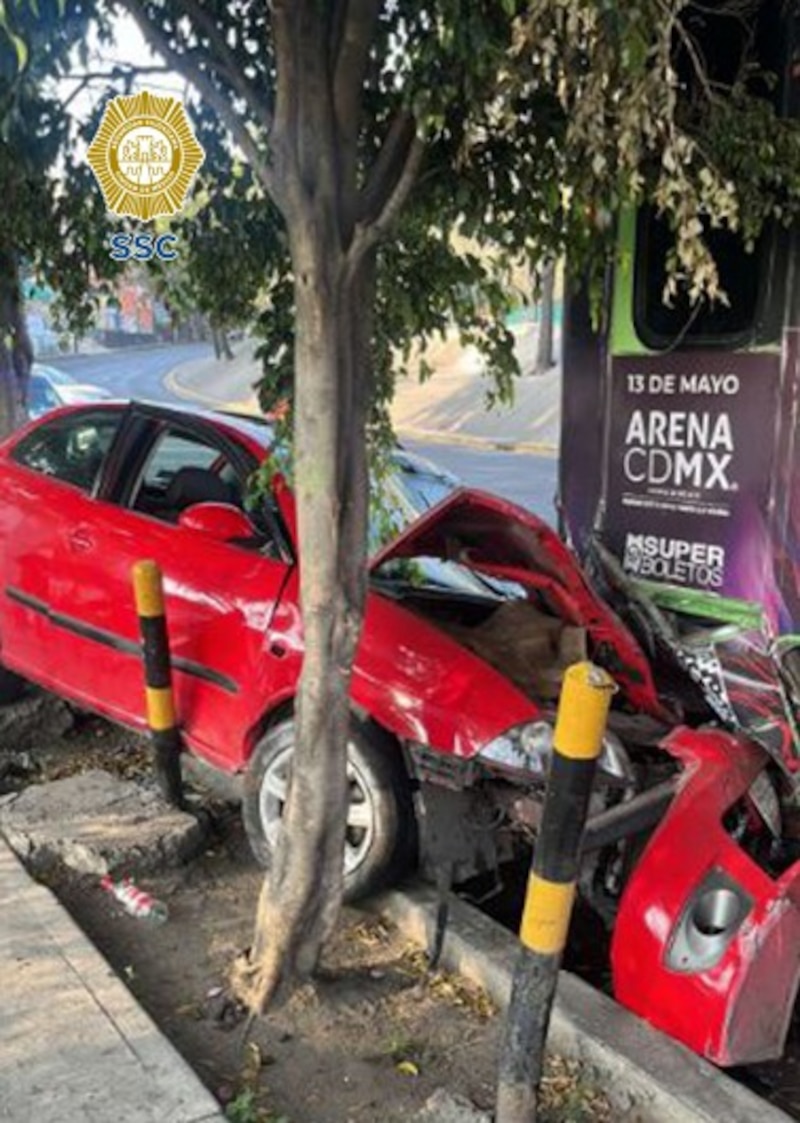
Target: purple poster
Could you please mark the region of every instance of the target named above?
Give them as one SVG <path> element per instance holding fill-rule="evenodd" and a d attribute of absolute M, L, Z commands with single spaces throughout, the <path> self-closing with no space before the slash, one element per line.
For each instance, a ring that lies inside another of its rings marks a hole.
<path fill-rule="evenodd" d="M 777 471 L 781 361 L 777 354 L 689 351 L 613 359 L 606 469 L 606 499 L 603 539 L 633 577 L 761 603 L 776 626 L 781 615 L 774 563 L 775 486 Z"/>

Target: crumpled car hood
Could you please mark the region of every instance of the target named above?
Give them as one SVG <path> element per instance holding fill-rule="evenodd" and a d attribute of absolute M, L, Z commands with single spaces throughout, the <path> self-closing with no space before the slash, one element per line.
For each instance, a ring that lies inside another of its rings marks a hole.
<path fill-rule="evenodd" d="M 591 639 L 592 657 L 613 674 L 627 701 L 637 709 L 663 720 L 669 717 L 659 699 L 648 660 L 631 633 L 607 605 L 594 592 L 569 549 L 545 522 L 517 505 L 482 491 L 459 488 L 413 523 L 374 557 L 370 566 L 374 573 L 392 559 L 430 557 L 456 562 L 490 578 L 514 582 L 540 595 L 552 613 L 567 623 L 585 627 Z"/>

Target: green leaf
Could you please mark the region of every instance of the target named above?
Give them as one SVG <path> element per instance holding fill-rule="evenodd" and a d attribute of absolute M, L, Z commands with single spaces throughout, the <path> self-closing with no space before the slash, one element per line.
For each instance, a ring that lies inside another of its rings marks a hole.
<path fill-rule="evenodd" d="M 29 51 L 27 45 L 22 37 L 9 31 L 7 33 L 16 51 L 18 66 L 20 70 L 24 70 L 27 65 L 29 56 Z"/>

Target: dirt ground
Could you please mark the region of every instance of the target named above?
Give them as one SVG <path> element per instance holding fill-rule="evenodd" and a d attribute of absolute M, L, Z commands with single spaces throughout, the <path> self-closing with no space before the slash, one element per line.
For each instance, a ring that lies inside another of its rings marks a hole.
<path fill-rule="evenodd" d="M 63 870 L 50 870 L 45 879 L 144 1006 L 226 1108 L 233 1123 L 386 1123 L 410 1119 L 438 1087 L 463 1094 L 480 1108 L 491 1108 L 494 1098 L 495 1060 L 500 1020 L 484 993 L 455 977 L 427 970 L 424 954 L 374 916 L 347 909 L 325 959 L 321 976 L 252 1028 L 245 1044 L 243 1014 L 226 998 L 225 983 L 231 960 L 249 944 L 261 874 L 249 853 L 235 807 L 212 803 L 213 830 L 206 852 L 190 864 L 141 882 L 170 909 L 167 922 L 159 926 L 127 916 L 95 880 Z M 99 766 L 129 777 L 150 776 L 146 741 L 35 693 L 24 701 L 0 714 L 0 792 Z M 545 1084 L 543 1123 L 604 1123 L 613 1117 L 606 1102 L 573 1068 L 558 1060 L 551 1062 Z"/>

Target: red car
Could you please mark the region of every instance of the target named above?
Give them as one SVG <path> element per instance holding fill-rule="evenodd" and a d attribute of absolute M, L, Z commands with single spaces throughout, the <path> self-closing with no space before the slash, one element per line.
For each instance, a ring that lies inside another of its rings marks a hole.
<path fill-rule="evenodd" d="M 351 792 L 346 851 L 346 886 L 351 898 L 376 888 L 414 861 L 458 879 L 494 867 L 537 832 L 560 678 L 568 663 L 589 656 L 612 672 L 620 688 L 601 760 L 587 838 L 582 890 L 602 914 L 615 916 L 614 987 L 626 1003 L 714 1060 L 729 1064 L 774 1055 L 781 1050 L 797 980 L 797 919 L 795 867 L 776 872 L 758 856 L 774 803 L 765 752 L 722 731 L 679 730 L 665 739 L 673 715 L 657 691 L 651 666 L 633 635 L 593 591 L 563 543 L 539 518 L 499 498 L 462 488 L 424 463 L 398 451 L 395 474 L 385 485 L 375 527 L 392 539 L 374 555 L 365 626 L 352 681 L 353 724 L 349 750 Z M 289 782 L 294 733 L 292 712 L 303 651 L 293 495 L 279 475 L 268 495 L 249 501 L 251 476 L 270 451 L 271 428 L 252 418 L 113 402 L 56 410 L 0 445 L 0 695 L 10 702 L 27 678 L 126 725 L 144 726 L 143 674 L 130 574 L 135 561 L 151 557 L 163 568 L 177 705 L 186 748 L 219 770 L 244 774 L 244 821 L 256 856 L 268 861 Z M 758 1016 L 759 990 L 784 996 L 769 1018 Z"/>

